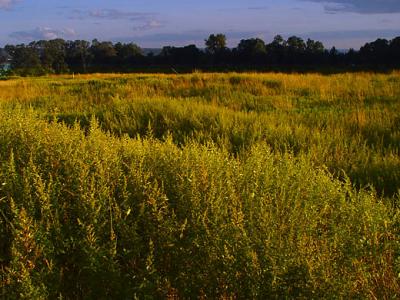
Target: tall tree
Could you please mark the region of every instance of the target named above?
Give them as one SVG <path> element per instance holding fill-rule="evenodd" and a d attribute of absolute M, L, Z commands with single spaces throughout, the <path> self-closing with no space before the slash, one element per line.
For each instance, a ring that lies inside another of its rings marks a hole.
<path fill-rule="evenodd" d="M 389 47 L 389 41 L 385 39 L 378 39 L 375 41 L 370 43 L 366 43 L 363 47 L 360 48 L 360 55 L 362 59 L 365 62 L 370 64 L 371 63 L 383 63 L 388 62 L 388 57 L 390 48 Z"/>
<path fill-rule="evenodd" d="M 292 36 L 288 38 L 287 42 L 287 46 L 289 50 L 290 51 L 297 52 L 301 52 L 305 51 L 306 45 L 303 39 L 299 37 L 295 36 Z"/>
<path fill-rule="evenodd" d="M 338 50 L 337 50 L 335 46 L 333 46 L 329 51 L 328 53 L 329 61 L 332 65 L 334 65 L 338 64 L 339 60 L 339 56 L 340 54 Z"/>
<path fill-rule="evenodd" d="M 221 34 L 211 34 L 205 41 L 206 49 L 208 53 L 213 54 L 217 54 L 217 53 L 225 50 L 226 48 L 227 42 L 226 37 L 225 35 L 220 33 Z"/>
<path fill-rule="evenodd" d="M 184 47 L 174 47 L 168 46 L 163 48 L 160 55 L 163 63 L 172 64 L 182 65 L 195 67 L 199 64 L 201 57 L 201 51 L 194 45 L 189 45 Z"/>
<path fill-rule="evenodd" d="M 22 75 L 39 75 L 45 73 L 42 67 L 40 58 L 39 53 L 35 47 L 31 44 L 26 46 L 25 44 L 21 44 L 16 46 L 10 45 L 6 45 L 5 49 L 12 59 L 11 66 L 13 70 Z"/>
<path fill-rule="evenodd" d="M 93 43 L 92 44 L 90 50 L 93 57 L 94 62 L 98 65 L 109 65 L 113 63 L 117 55 L 117 52 L 114 47 L 112 42 L 104 41 L 106 42 L 100 42 L 96 39 L 91 42 Z"/>
<path fill-rule="evenodd" d="M 308 39 L 306 43 L 305 54 L 306 52 L 306 60 L 305 62 L 309 64 L 318 64 L 322 62 L 323 60 L 325 48 L 323 44 L 319 41 L 315 41 L 311 39 Z"/>
<path fill-rule="evenodd" d="M 398 67 L 400 64 L 400 37 L 396 37 L 390 41 L 389 51 L 390 53 L 390 60 L 397 64 Z"/>
<path fill-rule="evenodd" d="M 287 62 L 291 64 L 302 64 L 304 61 L 304 56 L 306 48 L 306 45 L 303 39 L 299 37 L 296 36 L 292 36 L 287 39 Z"/>
<path fill-rule="evenodd" d="M 271 43 L 266 46 L 267 50 L 268 56 L 270 63 L 276 64 L 280 64 L 284 62 L 285 55 L 286 49 L 286 42 L 281 35 L 276 35 Z"/>
<path fill-rule="evenodd" d="M 311 39 L 308 39 L 306 43 L 306 47 L 305 51 L 308 53 L 315 54 L 320 54 L 324 52 L 325 48 L 322 42 L 318 41 L 315 41 Z"/>
<path fill-rule="evenodd" d="M 66 42 L 62 39 L 56 39 L 48 41 L 42 40 L 31 44 L 39 51 L 42 65 L 45 69 L 51 72 L 54 72 L 58 74 L 68 72 L 68 66 L 66 63 Z"/>
<path fill-rule="evenodd" d="M 66 59 L 70 67 L 79 67 L 85 74 L 87 70 L 87 67 L 91 59 L 90 47 L 90 43 L 88 41 L 82 40 L 76 40 L 74 41 L 68 41 L 66 44 Z"/>
<path fill-rule="evenodd" d="M 7 61 L 6 51 L 1 48 L 0 49 L 0 63 L 3 63 Z"/>
<path fill-rule="evenodd" d="M 120 43 L 116 43 L 114 47 L 116 51 L 117 58 L 119 63 L 132 64 L 133 64 L 143 57 L 143 52 L 141 48 L 137 45 L 133 43 L 124 44 Z"/>
<path fill-rule="evenodd" d="M 264 59 L 267 52 L 266 46 L 264 41 L 258 38 L 252 38 L 250 39 L 245 39 L 241 40 L 237 48 L 237 53 L 241 62 L 250 63 L 259 63 Z"/>

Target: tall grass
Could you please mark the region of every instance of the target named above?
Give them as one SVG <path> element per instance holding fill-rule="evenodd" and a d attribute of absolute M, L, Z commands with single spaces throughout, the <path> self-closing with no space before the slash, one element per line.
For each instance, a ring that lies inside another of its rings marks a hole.
<path fill-rule="evenodd" d="M 18 79 L 0 82 L 0 292 L 2 297 L 31 299 L 52 298 L 82 299 L 181 298 L 360 298 L 387 299 L 400 297 L 398 192 L 400 187 L 399 130 L 399 73 L 387 75 L 361 74 L 325 76 L 317 75 L 249 74 L 199 74 L 179 76 L 155 75 L 102 75 L 72 79 L 59 77 Z"/>
<path fill-rule="evenodd" d="M 260 142 L 265 142 L 276 151 L 288 151 L 308 154 L 321 166 L 327 166 L 332 173 L 338 176 L 344 172 L 360 187 L 371 185 L 382 195 L 392 197 L 400 189 L 399 160 L 400 130 L 400 101 L 400 75 L 396 73 L 386 75 L 365 73 L 345 74 L 328 76 L 316 75 L 254 74 L 196 74 L 192 75 L 111 75 L 79 76 L 75 79 L 58 77 L 13 80 L 1 82 L 0 98 L 3 108 L 17 107 L 33 109 L 49 120 L 57 119 L 72 126 L 77 119 L 86 130 L 93 115 L 99 120 L 102 129 L 120 136 L 127 134 L 132 137 L 152 135 L 159 139 L 171 134 L 175 143 L 182 145 L 191 139 L 205 144 L 211 141 L 237 154 Z"/>

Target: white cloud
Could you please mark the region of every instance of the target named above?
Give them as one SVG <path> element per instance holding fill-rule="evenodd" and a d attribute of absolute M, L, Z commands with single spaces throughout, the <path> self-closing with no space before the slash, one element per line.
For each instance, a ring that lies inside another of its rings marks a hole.
<path fill-rule="evenodd" d="M 12 38 L 21 41 L 45 40 L 48 40 L 60 38 L 71 38 L 75 36 L 76 34 L 75 30 L 70 28 L 65 28 L 61 30 L 54 29 L 47 27 L 38 27 L 32 30 L 22 31 L 13 32 L 8 36 Z"/>
<path fill-rule="evenodd" d="M 103 9 L 87 10 L 89 11 L 76 9 L 71 12 L 70 19 L 79 19 L 81 20 L 89 18 L 101 19 L 112 20 L 120 20 L 124 19 L 133 21 L 142 20 L 146 20 L 150 17 L 154 15 L 150 13 L 136 12 L 128 11 L 123 11 L 115 9 Z"/>
<path fill-rule="evenodd" d="M 160 22 L 156 20 L 150 20 L 145 23 L 146 24 L 135 26 L 133 28 L 134 31 L 143 31 L 160 28 L 163 27 L 163 24 Z"/>
<path fill-rule="evenodd" d="M 71 11 L 70 19 L 79 19 L 77 20 L 93 19 L 111 21 L 118 21 L 125 20 L 134 24 L 135 25 L 131 28 L 135 31 L 145 31 L 153 29 L 160 28 L 164 26 L 164 24 L 156 19 L 157 14 L 153 13 L 132 11 L 124 11 L 116 9 L 106 9 L 84 10 L 80 10 L 76 9 Z"/>

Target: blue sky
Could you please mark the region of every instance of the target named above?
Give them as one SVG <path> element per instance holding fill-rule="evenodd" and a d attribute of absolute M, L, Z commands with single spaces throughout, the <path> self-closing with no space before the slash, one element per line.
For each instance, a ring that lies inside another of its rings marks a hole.
<path fill-rule="evenodd" d="M 293 35 L 321 40 L 328 47 L 334 45 L 340 48 L 358 48 L 363 44 L 379 37 L 392 38 L 400 35 L 400 0 L 187 0 L 71 0 L 67 1 L 55 0 L 0 0 L 0 46 L 10 43 L 25 43 L 33 40 L 58 38 L 71 39 L 93 39 L 129 42 L 134 42 L 143 47 L 158 47 L 166 45 L 180 46 L 194 43 L 202 48 L 204 39 L 211 33 L 226 33 L 230 46 L 235 46 L 241 38 L 259 37 L 268 42 L 278 33 L 286 37 Z"/>

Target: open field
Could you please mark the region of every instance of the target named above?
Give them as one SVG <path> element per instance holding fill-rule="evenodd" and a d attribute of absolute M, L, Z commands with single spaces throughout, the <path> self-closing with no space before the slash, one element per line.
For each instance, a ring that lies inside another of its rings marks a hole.
<path fill-rule="evenodd" d="M 325 76 L 316 74 L 251 74 L 125 75 L 107 74 L 9 79 L 0 84 L 0 297 L 15 298 L 105 299 L 162 298 L 224 298 L 228 299 L 277 298 L 357 298 L 388 299 L 400 297 L 400 154 L 400 71 L 387 74 L 357 73 Z"/>

